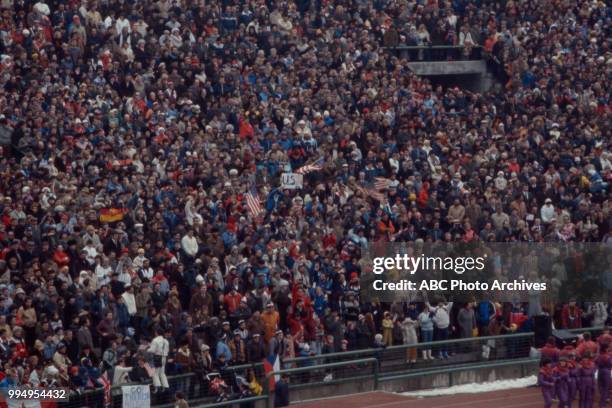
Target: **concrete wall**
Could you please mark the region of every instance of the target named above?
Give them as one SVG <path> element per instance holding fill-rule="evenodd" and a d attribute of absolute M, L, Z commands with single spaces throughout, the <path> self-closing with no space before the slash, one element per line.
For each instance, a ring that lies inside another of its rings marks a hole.
<path fill-rule="evenodd" d="M 389 381 L 380 381 L 376 385 L 374 379 L 361 379 L 348 382 L 334 383 L 324 385 L 318 384 L 310 386 L 306 384 L 301 384 L 290 389 L 290 399 L 292 403 L 324 399 L 324 398 L 368 392 L 375 390 L 380 390 L 399 393 L 404 392 L 442 388 L 464 384 L 488 382 L 507 379 L 518 379 L 536 373 L 538 368 L 537 363 L 525 364 L 517 364 L 498 367 L 482 368 L 471 370 L 420 376 L 412 378 Z M 266 400 L 255 402 L 255 408 L 266 408 Z"/>
<path fill-rule="evenodd" d="M 366 379 L 329 385 L 313 387 L 295 388 L 290 390 L 290 394 L 291 402 L 296 402 L 300 401 L 313 400 L 329 397 L 345 395 L 374 391 L 375 389 L 374 379 Z"/>
<path fill-rule="evenodd" d="M 508 379 L 517 379 L 533 373 L 537 372 L 537 364 L 528 365 L 518 365 L 463 371 L 451 373 L 439 374 L 414 378 L 381 382 L 378 389 L 391 392 L 404 392 L 448 387 L 456 385 L 487 382 Z"/>
<path fill-rule="evenodd" d="M 448 387 L 463 384 L 487 382 L 505 379 L 517 379 L 537 372 L 537 363 L 533 364 L 519 364 L 499 367 L 485 368 L 449 373 L 421 376 L 413 378 L 379 382 L 376 389 L 391 392 L 404 392 Z M 304 401 L 371 391 L 375 389 L 374 380 L 361 380 L 353 382 L 295 389 L 291 390 L 290 397 L 292 402 Z"/>

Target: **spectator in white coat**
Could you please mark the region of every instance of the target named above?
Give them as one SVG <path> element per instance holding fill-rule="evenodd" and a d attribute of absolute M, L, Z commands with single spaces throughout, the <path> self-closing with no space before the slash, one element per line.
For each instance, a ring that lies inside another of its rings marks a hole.
<path fill-rule="evenodd" d="M 125 292 L 121 295 L 124 301 L 131 319 L 136 315 L 137 310 L 135 296 L 134 291 L 134 287 L 131 285 L 125 285 Z"/>
<path fill-rule="evenodd" d="M 197 240 L 194 235 L 194 232 L 191 228 L 187 233 L 187 234 L 182 237 L 181 242 L 181 246 L 185 254 L 192 259 L 196 257 L 199 249 L 199 246 Z"/>
<path fill-rule="evenodd" d="M 414 320 L 407 316 L 401 324 L 402 334 L 403 340 L 403 344 L 418 344 L 418 338 L 416 330 L 418 326 L 418 320 Z M 407 363 L 415 363 L 417 355 L 417 347 L 407 349 Z"/>
<path fill-rule="evenodd" d="M 606 303 L 602 302 L 596 302 L 591 304 L 588 310 L 589 315 L 592 316 L 592 327 L 600 327 L 605 325 L 608 317 L 608 311 L 607 313 Z"/>
<path fill-rule="evenodd" d="M 438 341 L 444 341 L 448 339 L 450 327 L 450 311 L 452 308 L 453 302 L 440 302 L 434 307 L 429 306 L 430 310 L 434 312 L 433 320 L 435 327 L 435 339 Z M 448 357 L 447 346 L 441 345 L 438 351 L 438 357 L 441 359 L 447 359 Z"/>
<path fill-rule="evenodd" d="M 153 355 L 153 362 L 154 368 L 153 379 L 154 391 L 155 393 L 160 391 L 160 387 L 166 390 L 170 387 L 165 373 L 165 368 L 169 351 L 169 342 L 164 336 L 163 330 L 160 328 L 156 328 L 156 336 L 151 342 L 147 351 Z"/>
<path fill-rule="evenodd" d="M 555 208 L 552 203 L 552 201 L 549 197 L 545 200 L 545 204 L 541 207 L 540 213 L 540 217 L 543 224 L 547 225 L 555 221 Z"/>

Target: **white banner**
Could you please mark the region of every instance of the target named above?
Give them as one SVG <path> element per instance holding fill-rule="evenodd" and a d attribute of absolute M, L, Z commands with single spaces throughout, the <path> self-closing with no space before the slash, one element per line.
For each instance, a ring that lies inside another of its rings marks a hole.
<path fill-rule="evenodd" d="M 150 388 L 148 385 L 135 385 L 133 386 L 122 386 L 123 408 L 150 408 L 151 405 Z"/>
<path fill-rule="evenodd" d="M 282 173 L 281 178 L 281 188 L 286 189 L 299 189 L 303 188 L 303 175 L 295 173 Z"/>
<path fill-rule="evenodd" d="M 7 399 L 7 407 L 10 408 L 41 408 L 41 402 L 39 401 L 30 399 L 30 400 L 26 399 L 22 400 L 16 399 Z"/>

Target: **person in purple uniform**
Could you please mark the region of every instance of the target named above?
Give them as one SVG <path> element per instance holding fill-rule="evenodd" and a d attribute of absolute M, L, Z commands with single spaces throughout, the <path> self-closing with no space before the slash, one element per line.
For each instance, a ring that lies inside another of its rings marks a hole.
<path fill-rule="evenodd" d="M 578 390 L 578 374 L 579 368 L 575 353 L 570 353 L 568 356 L 569 378 L 569 405 L 570 407 L 576 397 Z"/>
<path fill-rule="evenodd" d="M 600 347 L 600 353 L 596 360 L 596 365 L 598 369 L 597 380 L 600 399 L 599 407 L 603 408 L 607 407 L 607 399 L 609 391 L 612 366 L 611 356 L 608 351 L 609 345 L 606 343 L 602 343 Z"/>
<path fill-rule="evenodd" d="M 538 383 L 541 387 L 542 393 L 544 400 L 544 408 L 551 408 L 553 399 L 555 392 L 555 382 L 554 369 L 552 363 L 550 359 L 545 359 L 541 361 L 541 366 L 538 377 Z"/>
<path fill-rule="evenodd" d="M 595 377 L 596 367 L 594 361 L 592 360 L 590 352 L 585 352 L 580 363 L 578 371 L 578 387 L 580 395 L 579 400 L 579 408 L 592 408 L 593 406 L 595 390 Z"/>
<path fill-rule="evenodd" d="M 561 357 L 556 367 L 554 368 L 553 373 L 555 380 L 555 392 L 559 402 L 558 408 L 571 408 L 570 391 L 570 368 L 566 357 Z"/>

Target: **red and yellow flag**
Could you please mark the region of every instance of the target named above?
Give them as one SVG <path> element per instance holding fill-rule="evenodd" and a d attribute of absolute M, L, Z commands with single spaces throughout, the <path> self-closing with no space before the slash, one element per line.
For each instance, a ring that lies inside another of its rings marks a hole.
<path fill-rule="evenodd" d="M 124 216 L 128 210 L 125 208 L 102 208 L 100 212 L 99 218 L 100 222 L 117 222 L 123 220 Z"/>

